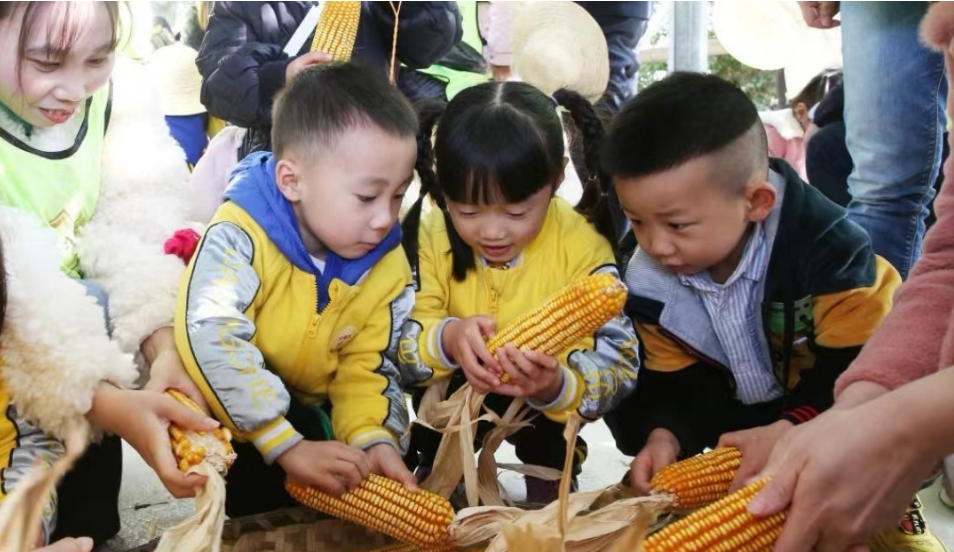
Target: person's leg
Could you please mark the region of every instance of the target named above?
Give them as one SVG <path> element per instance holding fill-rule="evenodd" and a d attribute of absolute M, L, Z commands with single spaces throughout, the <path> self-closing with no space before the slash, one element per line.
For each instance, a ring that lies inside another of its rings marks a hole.
<path fill-rule="evenodd" d="M 848 190 L 847 180 L 853 168 L 852 160 L 845 143 L 845 122 L 836 122 L 821 128 L 810 140 L 806 149 L 806 169 L 809 183 L 823 193 L 827 198 L 843 207 L 847 207 L 851 200 L 851 196 Z"/>
<path fill-rule="evenodd" d="M 57 488 L 58 498 L 56 520 L 51 542 L 61 538 L 87 536 L 93 538 L 97 545 L 117 534 L 120 528 L 119 495 L 122 479 L 122 442 L 118 436 L 106 436 L 100 442 L 90 446 L 71 471 L 67 473 Z M 89 295 L 95 298 L 104 311 L 104 324 L 108 330 L 108 297 L 103 289 L 88 281 L 82 281 Z"/>
<path fill-rule="evenodd" d="M 562 471 L 567 451 L 567 444 L 563 436 L 565 425 L 553 421 L 541 414 L 531 422 L 532 426 L 519 430 L 507 440 L 514 445 L 517 458 L 524 464 L 546 467 Z M 558 493 L 559 481 L 550 481 L 526 475 L 527 501 L 534 504 L 548 504 L 556 500 Z M 574 447 L 574 456 L 572 468 L 573 488 L 576 488 L 576 477 L 581 473 L 583 464 L 588 454 L 587 443 L 579 436 Z"/>
<path fill-rule="evenodd" d="M 870 235 L 875 251 L 894 265 L 904 278 L 920 254 L 928 206 L 934 194 L 932 188 L 940 168 L 941 140 L 945 125 L 943 103 L 946 96 L 943 57 L 920 44 L 918 28 L 927 6 L 925 2 L 843 2 L 841 6 L 847 143 L 855 166 L 848 183 L 852 199 L 848 209 L 850 219 L 862 226 Z"/>
<path fill-rule="evenodd" d="M 231 518 L 247 516 L 293 506 L 297 504 L 284 488 L 285 472 L 278 464 L 267 465 L 261 454 L 252 444 L 236 442 L 234 446 L 237 457 L 226 478 L 228 491 L 226 495 L 226 514 Z M 307 440 L 322 441 L 329 437 L 322 427 L 321 418 L 317 412 L 293 399 L 286 418 L 298 432 L 302 434 Z"/>
<path fill-rule="evenodd" d="M 106 436 L 98 443 L 91 445 L 64 478 L 57 488 L 58 498 L 55 528 L 51 537 L 51 542 L 67 537 L 89 536 L 98 545 L 117 534 L 121 527 L 118 503 L 122 477 L 122 440 L 116 436 Z"/>
<path fill-rule="evenodd" d="M 647 30 L 651 7 L 649 2 L 585 2 L 577 2 L 588 11 L 601 28 L 606 39 L 609 56 L 610 74 L 607 89 L 598 104 L 607 115 L 615 114 L 625 102 L 635 94 L 639 64 L 636 49 L 639 41 Z"/>

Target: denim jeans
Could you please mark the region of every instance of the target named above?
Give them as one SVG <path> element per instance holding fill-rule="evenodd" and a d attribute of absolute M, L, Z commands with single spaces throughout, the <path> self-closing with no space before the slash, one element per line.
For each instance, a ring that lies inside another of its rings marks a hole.
<path fill-rule="evenodd" d="M 844 65 L 846 142 L 855 166 L 847 184 L 853 200 L 848 206 L 849 218 L 863 227 L 869 234 L 875 251 L 894 265 L 904 278 L 920 255 L 929 203 L 934 197 L 933 185 L 941 168 L 942 138 L 945 127 L 944 105 L 947 92 L 943 55 L 929 50 L 918 41 L 918 26 L 928 7 L 925 2 L 841 2 Z"/>

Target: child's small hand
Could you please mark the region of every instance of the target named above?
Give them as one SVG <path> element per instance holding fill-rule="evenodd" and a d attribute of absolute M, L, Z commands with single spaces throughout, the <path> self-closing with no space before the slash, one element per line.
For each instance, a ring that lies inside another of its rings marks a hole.
<path fill-rule="evenodd" d="M 754 477 L 761 473 L 767 463 L 776 444 L 794 425 L 786 420 L 781 420 L 770 425 L 725 434 L 719 439 L 718 447 L 734 447 L 739 449 L 742 454 L 742 462 L 730 488 L 730 492 L 734 492 L 747 484 Z"/>
<path fill-rule="evenodd" d="M 680 446 L 674 434 L 667 429 L 657 428 L 650 435 L 645 446 L 635 458 L 631 464 L 630 473 L 630 484 L 636 492 L 642 495 L 648 495 L 651 489 L 650 482 L 651 478 L 659 471 L 677 460 L 680 450 Z"/>
<path fill-rule="evenodd" d="M 358 449 L 337 441 L 311 441 L 305 440 L 298 443 L 278 457 L 277 462 L 289 477 L 334 496 L 339 496 L 357 487 L 371 472 L 371 465 L 368 455 Z"/>
<path fill-rule="evenodd" d="M 286 83 L 289 82 L 302 71 L 308 67 L 325 63 L 332 61 L 331 53 L 316 51 L 314 52 L 308 52 L 295 58 L 287 65 L 285 73 L 286 79 Z"/>
<path fill-rule="evenodd" d="M 497 356 L 504 373 L 510 377 L 510 381 L 502 384 L 493 389 L 494 393 L 524 398 L 531 398 L 538 402 L 546 404 L 556 399 L 562 387 L 564 376 L 557 359 L 551 356 L 532 351 L 522 352 L 511 343 L 507 343 L 503 349 L 499 350 Z"/>
<path fill-rule="evenodd" d="M 366 451 L 370 460 L 372 472 L 384 476 L 402 483 L 405 487 L 411 490 L 418 490 L 417 478 L 409 471 L 397 450 L 392 446 L 388 444 L 379 444 L 370 448 Z"/>
<path fill-rule="evenodd" d="M 451 356 L 453 361 L 460 364 L 468 381 L 477 392 L 486 393 L 501 383 L 495 374 L 501 371 L 499 364 L 486 347 L 485 339 L 494 334 L 496 327 L 495 321 L 488 317 L 476 316 L 465 319 L 451 321 L 445 325 L 442 335 L 442 346 L 445 352 Z"/>

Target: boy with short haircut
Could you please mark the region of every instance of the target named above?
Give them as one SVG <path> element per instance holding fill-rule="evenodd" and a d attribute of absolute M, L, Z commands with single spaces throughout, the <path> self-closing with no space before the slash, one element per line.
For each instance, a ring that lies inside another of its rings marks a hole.
<path fill-rule="evenodd" d="M 412 178 L 416 154 L 417 117 L 407 100 L 381 76 L 350 64 L 332 64 L 303 71 L 284 91 L 274 107 L 272 136 L 275 152 L 249 155 L 234 172 L 225 203 L 218 209 L 190 265 L 182 286 L 175 323 L 177 344 L 187 370 L 215 415 L 243 442 L 236 445 L 237 459 L 228 476 L 227 514 L 233 518 L 294 504 L 283 488 L 285 475 L 335 495 L 356 487 L 371 471 L 416 486 L 401 457 L 407 446 L 408 415 L 395 362 L 399 333 L 413 306 L 412 280 L 396 219 L 403 195 Z"/>
<path fill-rule="evenodd" d="M 766 137 L 755 107 L 739 88 L 715 76 L 678 72 L 646 89 L 624 107 L 609 129 L 604 159 L 639 246 L 629 262 L 625 275 L 630 292 L 626 313 L 635 321 L 645 357 L 636 392 L 606 418 L 621 451 L 635 456 L 629 477 L 635 489 L 647 493 L 651 476 L 666 465 L 720 444 L 740 448 L 744 458 L 735 486 L 761 471 L 775 442 L 792 426 L 805 422 L 832 406 L 835 379 L 845 370 L 889 310 L 901 280 L 895 268 L 874 253 L 863 229 L 847 220 L 844 211 L 801 180 L 783 160 L 768 159 Z"/>

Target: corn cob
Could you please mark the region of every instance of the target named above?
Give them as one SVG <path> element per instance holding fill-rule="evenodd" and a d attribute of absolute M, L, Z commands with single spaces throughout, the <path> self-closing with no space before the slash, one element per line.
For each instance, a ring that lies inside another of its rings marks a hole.
<path fill-rule="evenodd" d="M 498 350 L 508 343 L 512 343 L 519 349 L 525 351 L 531 350 L 548 355 L 555 356 L 580 339 L 593 334 L 622 310 L 627 294 L 626 287 L 612 274 L 603 273 L 591 275 L 556 292 L 541 306 L 522 315 L 487 341 L 488 352 L 495 355 Z M 510 381 L 506 373 L 499 375 L 502 382 Z"/>
<path fill-rule="evenodd" d="M 674 498 L 674 510 L 679 511 L 692 510 L 706 506 L 728 495 L 729 488 L 741 463 L 741 452 L 735 448 L 722 448 L 672 464 L 661 470 L 650 481 L 652 491 L 658 494 L 668 494 Z"/>
<path fill-rule="evenodd" d="M 420 545 L 440 544 L 447 541 L 449 528 L 454 516 L 453 508 L 446 499 L 427 491 L 409 491 L 399 482 L 373 474 L 356 489 L 337 498 L 310 487 L 291 480 L 286 480 L 286 489 L 295 500 L 306 506 L 385 534 L 405 543 Z"/>
<path fill-rule="evenodd" d="M 644 552 L 770 552 L 782 529 L 787 514 L 781 513 L 765 518 L 757 518 L 748 512 L 747 508 L 751 500 L 764 486 L 768 480 L 763 479 L 668 526 L 648 538 L 644 544 Z"/>
<path fill-rule="evenodd" d="M 359 1 L 328 1 L 322 3 L 322 10 L 311 47 L 311 51 L 318 51 L 330 53 L 334 61 L 349 61 L 352 55 L 357 33 L 363 3 Z"/>
<path fill-rule="evenodd" d="M 180 428 L 173 423 L 168 427 L 174 453 L 181 471 L 186 471 L 190 468 L 204 462 L 208 464 L 224 476 L 235 460 L 236 455 L 231 444 L 231 433 L 226 427 L 220 427 L 210 431 L 203 431 L 199 432 Z M 180 403 L 198 412 L 202 412 L 201 408 L 187 396 L 173 389 L 169 389 L 165 393 Z"/>

